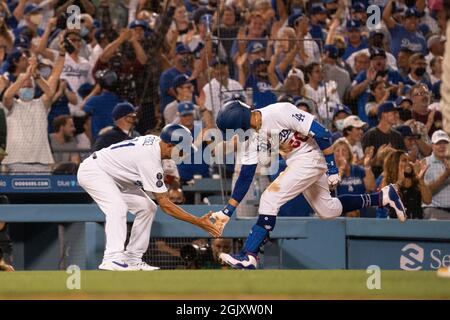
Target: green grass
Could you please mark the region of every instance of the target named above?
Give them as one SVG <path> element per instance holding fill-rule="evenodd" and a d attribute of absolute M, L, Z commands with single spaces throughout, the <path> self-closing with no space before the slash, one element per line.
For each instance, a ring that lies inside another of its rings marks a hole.
<path fill-rule="evenodd" d="M 149 299 L 232 299 L 236 298 L 247 299 L 319 299 L 323 298 L 340 299 L 378 299 L 382 298 L 413 299 L 450 299 L 450 279 L 438 278 L 435 272 L 381 271 L 381 290 L 368 290 L 365 284 L 369 275 L 363 270 L 265 270 L 251 271 L 229 270 L 172 270 L 170 271 L 140 272 L 117 272 L 85 271 L 81 272 L 81 290 L 68 290 L 65 284 L 69 275 L 65 272 L 47 271 L 0 273 L 0 300 L 9 298 L 42 299 L 52 298 L 61 299 L 95 299 L 112 298 Z"/>

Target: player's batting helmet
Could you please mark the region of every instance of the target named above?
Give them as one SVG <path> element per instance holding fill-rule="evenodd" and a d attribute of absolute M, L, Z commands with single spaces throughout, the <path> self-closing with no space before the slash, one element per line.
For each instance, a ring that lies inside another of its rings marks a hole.
<path fill-rule="evenodd" d="M 234 100 L 228 102 L 224 104 L 222 108 L 219 112 L 216 121 L 217 126 L 220 130 L 224 131 L 227 129 L 232 129 L 236 130 L 239 129 L 246 130 L 250 129 L 250 123 L 251 107 L 248 105 L 238 100 Z"/>
<path fill-rule="evenodd" d="M 163 142 L 170 144 L 177 145 L 181 143 L 184 146 L 193 146 L 193 137 L 191 133 L 188 128 L 179 124 L 168 124 L 161 130 L 160 137 Z"/>

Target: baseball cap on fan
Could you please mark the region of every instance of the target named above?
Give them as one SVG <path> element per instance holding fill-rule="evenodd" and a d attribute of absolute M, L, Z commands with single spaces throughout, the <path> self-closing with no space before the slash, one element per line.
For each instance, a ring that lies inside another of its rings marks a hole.
<path fill-rule="evenodd" d="M 352 115 L 344 119 L 343 125 L 343 129 L 351 127 L 360 128 L 364 128 L 367 124 L 367 123 L 362 121 L 359 117 L 355 115 Z"/>
<path fill-rule="evenodd" d="M 431 138 L 431 140 L 432 144 L 436 144 L 441 141 L 445 141 L 449 143 L 450 143 L 450 138 L 448 134 L 444 131 L 442 130 L 438 130 L 434 132 Z"/>

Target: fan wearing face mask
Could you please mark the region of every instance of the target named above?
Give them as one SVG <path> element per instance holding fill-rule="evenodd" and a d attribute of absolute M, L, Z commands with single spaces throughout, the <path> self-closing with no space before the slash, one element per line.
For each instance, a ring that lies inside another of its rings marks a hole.
<path fill-rule="evenodd" d="M 52 102 L 53 92 L 55 92 L 56 82 L 62 69 L 63 62 L 60 58 L 56 63 L 57 72 L 53 73 L 48 82 L 41 77 L 38 71 L 38 65 L 36 57 L 29 58 L 29 66 L 25 72 L 20 74 L 16 81 L 5 91 L 3 98 L 3 104 L 7 111 L 7 155 L 1 164 L 6 165 L 8 172 L 14 174 L 47 174 L 51 172 L 51 165 L 54 163 L 49 144 L 47 128 L 48 124 L 47 119 L 47 114 Z M 35 92 L 38 86 L 43 93 L 39 98 L 35 98 Z"/>
<path fill-rule="evenodd" d="M 426 59 L 424 55 L 419 53 L 414 53 L 409 59 L 410 70 L 405 80 L 405 84 L 413 86 L 418 83 L 423 83 L 431 90 L 432 86 L 429 75 L 427 73 L 427 69 L 428 63 L 427 65 Z"/>

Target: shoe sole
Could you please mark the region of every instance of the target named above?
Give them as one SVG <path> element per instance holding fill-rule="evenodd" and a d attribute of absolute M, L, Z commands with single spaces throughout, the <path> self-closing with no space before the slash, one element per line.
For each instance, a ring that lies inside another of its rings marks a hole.
<path fill-rule="evenodd" d="M 219 258 L 220 260 L 227 265 L 234 269 L 243 270 L 255 270 L 256 268 L 256 267 L 252 265 L 253 266 L 245 266 L 239 263 L 238 264 L 234 264 L 230 261 L 224 259 L 220 257 Z"/>

